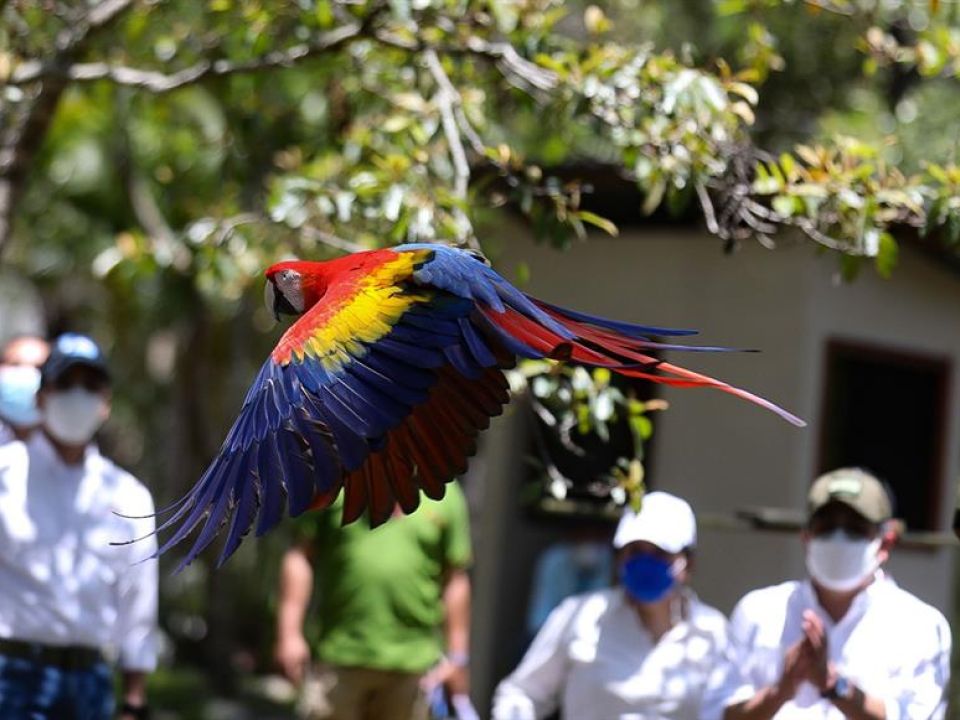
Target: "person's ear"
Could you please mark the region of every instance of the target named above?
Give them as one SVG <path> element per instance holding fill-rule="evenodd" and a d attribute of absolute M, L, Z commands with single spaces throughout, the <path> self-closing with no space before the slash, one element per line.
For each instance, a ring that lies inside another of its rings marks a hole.
<path fill-rule="evenodd" d="M 101 405 L 100 416 L 102 421 L 106 422 L 111 414 L 112 404 L 112 393 L 109 389 L 103 392 L 102 397 L 103 401 Z"/>
<path fill-rule="evenodd" d="M 685 552 L 680 555 L 684 561 L 683 567 L 677 575 L 676 580 L 682 584 L 689 584 L 692 575 L 693 557 L 688 553 Z"/>
<path fill-rule="evenodd" d="M 882 561 L 885 561 L 894 547 L 897 543 L 902 533 L 902 525 L 897 521 L 892 519 L 882 523 L 880 527 L 880 533 L 881 543 L 880 552 L 884 554 Z"/>

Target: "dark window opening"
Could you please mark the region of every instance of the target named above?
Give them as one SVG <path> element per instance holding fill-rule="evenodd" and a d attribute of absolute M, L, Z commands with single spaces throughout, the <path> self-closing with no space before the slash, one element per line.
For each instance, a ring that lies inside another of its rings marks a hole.
<path fill-rule="evenodd" d="M 580 433 L 576 427 L 568 427 L 565 434 L 561 429 L 562 423 L 550 424 L 531 407 L 530 418 L 530 430 L 527 446 L 527 469 L 521 503 L 537 512 L 546 510 L 541 501 L 546 500 L 548 506 L 553 506 L 550 488 L 551 472 L 547 470 L 547 465 L 572 484 L 566 491 L 564 514 L 591 516 L 598 513 L 602 515 L 610 512 L 609 477 L 619 461 L 639 456 L 643 464 L 647 487 L 649 491 L 652 462 L 652 448 L 656 434 L 638 446 L 627 413 L 622 406 L 617 409 L 617 417 L 607 422 L 607 437 L 602 437 L 595 432 Z M 656 397 L 656 385 L 652 382 L 633 379 L 611 372 L 610 384 L 626 397 L 646 402 Z M 657 419 L 657 412 L 648 412 L 646 417 L 655 426 Z M 554 420 L 560 420 L 555 413 Z"/>
<path fill-rule="evenodd" d="M 825 395 L 823 405 L 823 432 L 821 443 L 820 472 L 844 466 L 859 466 L 869 470 L 887 483 L 895 496 L 895 514 L 906 522 L 908 530 L 938 530 L 950 365 L 945 359 L 918 354 L 897 352 L 861 344 L 833 341 L 827 345 Z"/>

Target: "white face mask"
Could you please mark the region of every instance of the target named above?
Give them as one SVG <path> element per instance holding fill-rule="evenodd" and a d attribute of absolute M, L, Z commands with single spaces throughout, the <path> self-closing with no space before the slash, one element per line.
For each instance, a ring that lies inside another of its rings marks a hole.
<path fill-rule="evenodd" d="M 36 393 L 39 388 L 41 379 L 40 372 L 37 368 L 30 366 L 21 366 L 5 365 L 0 367 L 0 418 L 17 427 L 28 428 L 38 425 L 40 421 L 40 414 L 36 404 Z"/>
<path fill-rule="evenodd" d="M 47 395 L 44 402 L 44 425 L 53 437 L 64 444 L 78 446 L 85 445 L 91 440 L 106 418 L 106 407 L 104 398 L 99 394 L 90 392 L 81 387 L 75 387 L 66 391 L 52 392 Z"/>
<path fill-rule="evenodd" d="M 879 537 L 872 540 L 867 539 L 851 538 L 839 529 L 829 535 L 812 539 L 808 542 L 806 560 L 807 568 L 810 575 L 817 583 L 826 589 L 838 592 L 848 592 L 858 587 L 879 568 L 878 554 L 882 541 Z"/>

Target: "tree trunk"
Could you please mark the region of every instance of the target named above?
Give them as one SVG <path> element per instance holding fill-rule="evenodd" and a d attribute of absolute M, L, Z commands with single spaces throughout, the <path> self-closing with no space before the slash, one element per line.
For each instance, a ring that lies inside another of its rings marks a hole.
<path fill-rule="evenodd" d="M 8 245 L 11 236 L 15 209 L 26 188 L 26 181 L 34 159 L 45 138 L 60 99 L 67 85 L 66 81 L 56 78 L 51 78 L 42 82 L 36 92 L 36 96 L 26 102 L 26 106 L 5 133 L 0 148 L 0 259 Z"/>
<path fill-rule="evenodd" d="M 61 17 L 66 27 L 55 38 L 56 50 L 52 57 L 30 59 L 41 63 L 42 74 L 34 85 L 24 90 L 28 96 L 22 107 L 15 111 L 0 139 L 0 261 L 9 244 L 17 204 L 25 192 L 26 182 L 34 160 L 43 143 L 62 95 L 69 83 L 67 71 L 86 43 L 99 32 L 108 27 L 132 5 L 133 0 L 102 0 L 79 17 Z M 4 123 L 4 118 L 0 118 L 0 128 Z"/>

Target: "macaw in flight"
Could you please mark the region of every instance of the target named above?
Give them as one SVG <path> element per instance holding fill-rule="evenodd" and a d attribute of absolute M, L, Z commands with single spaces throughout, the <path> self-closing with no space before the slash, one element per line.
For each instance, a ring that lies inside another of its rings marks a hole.
<path fill-rule="evenodd" d="M 510 400 L 505 372 L 520 358 L 568 360 L 671 386 L 715 388 L 762 406 L 800 427 L 805 422 L 768 401 L 739 388 L 652 357 L 650 350 L 726 350 L 665 344 L 648 338 L 691 335 L 696 331 L 643 326 L 593 316 L 549 304 L 522 293 L 473 252 L 438 244 L 412 244 L 359 253 L 324 262 L 286 261 L 266 270 L 266 301 L 272 313 L 298 316 L 260 370 L 220 451 L 194 487 L 166 511 L 172 513 L 157 530 L 175 529 L 158 550 L 159 555 L 183 540 L 199 525 L 203 527 L 179 568 L 189 563 L 229 524 L 218 566 L 225 562 L 252 528 L 260 537 L 280 522 L 286 504 L 290 516 L 328 506 L 344 490 L 342 523 L 354 522 L 367 509 L 372 527 L 387 521 L 397 503 L 406 514 L 417 509 L 420 488 L 429 498 L 443 497 L 445 483 L 466 470 L 468 457 L 475 453 L 477 436 Z"/>

